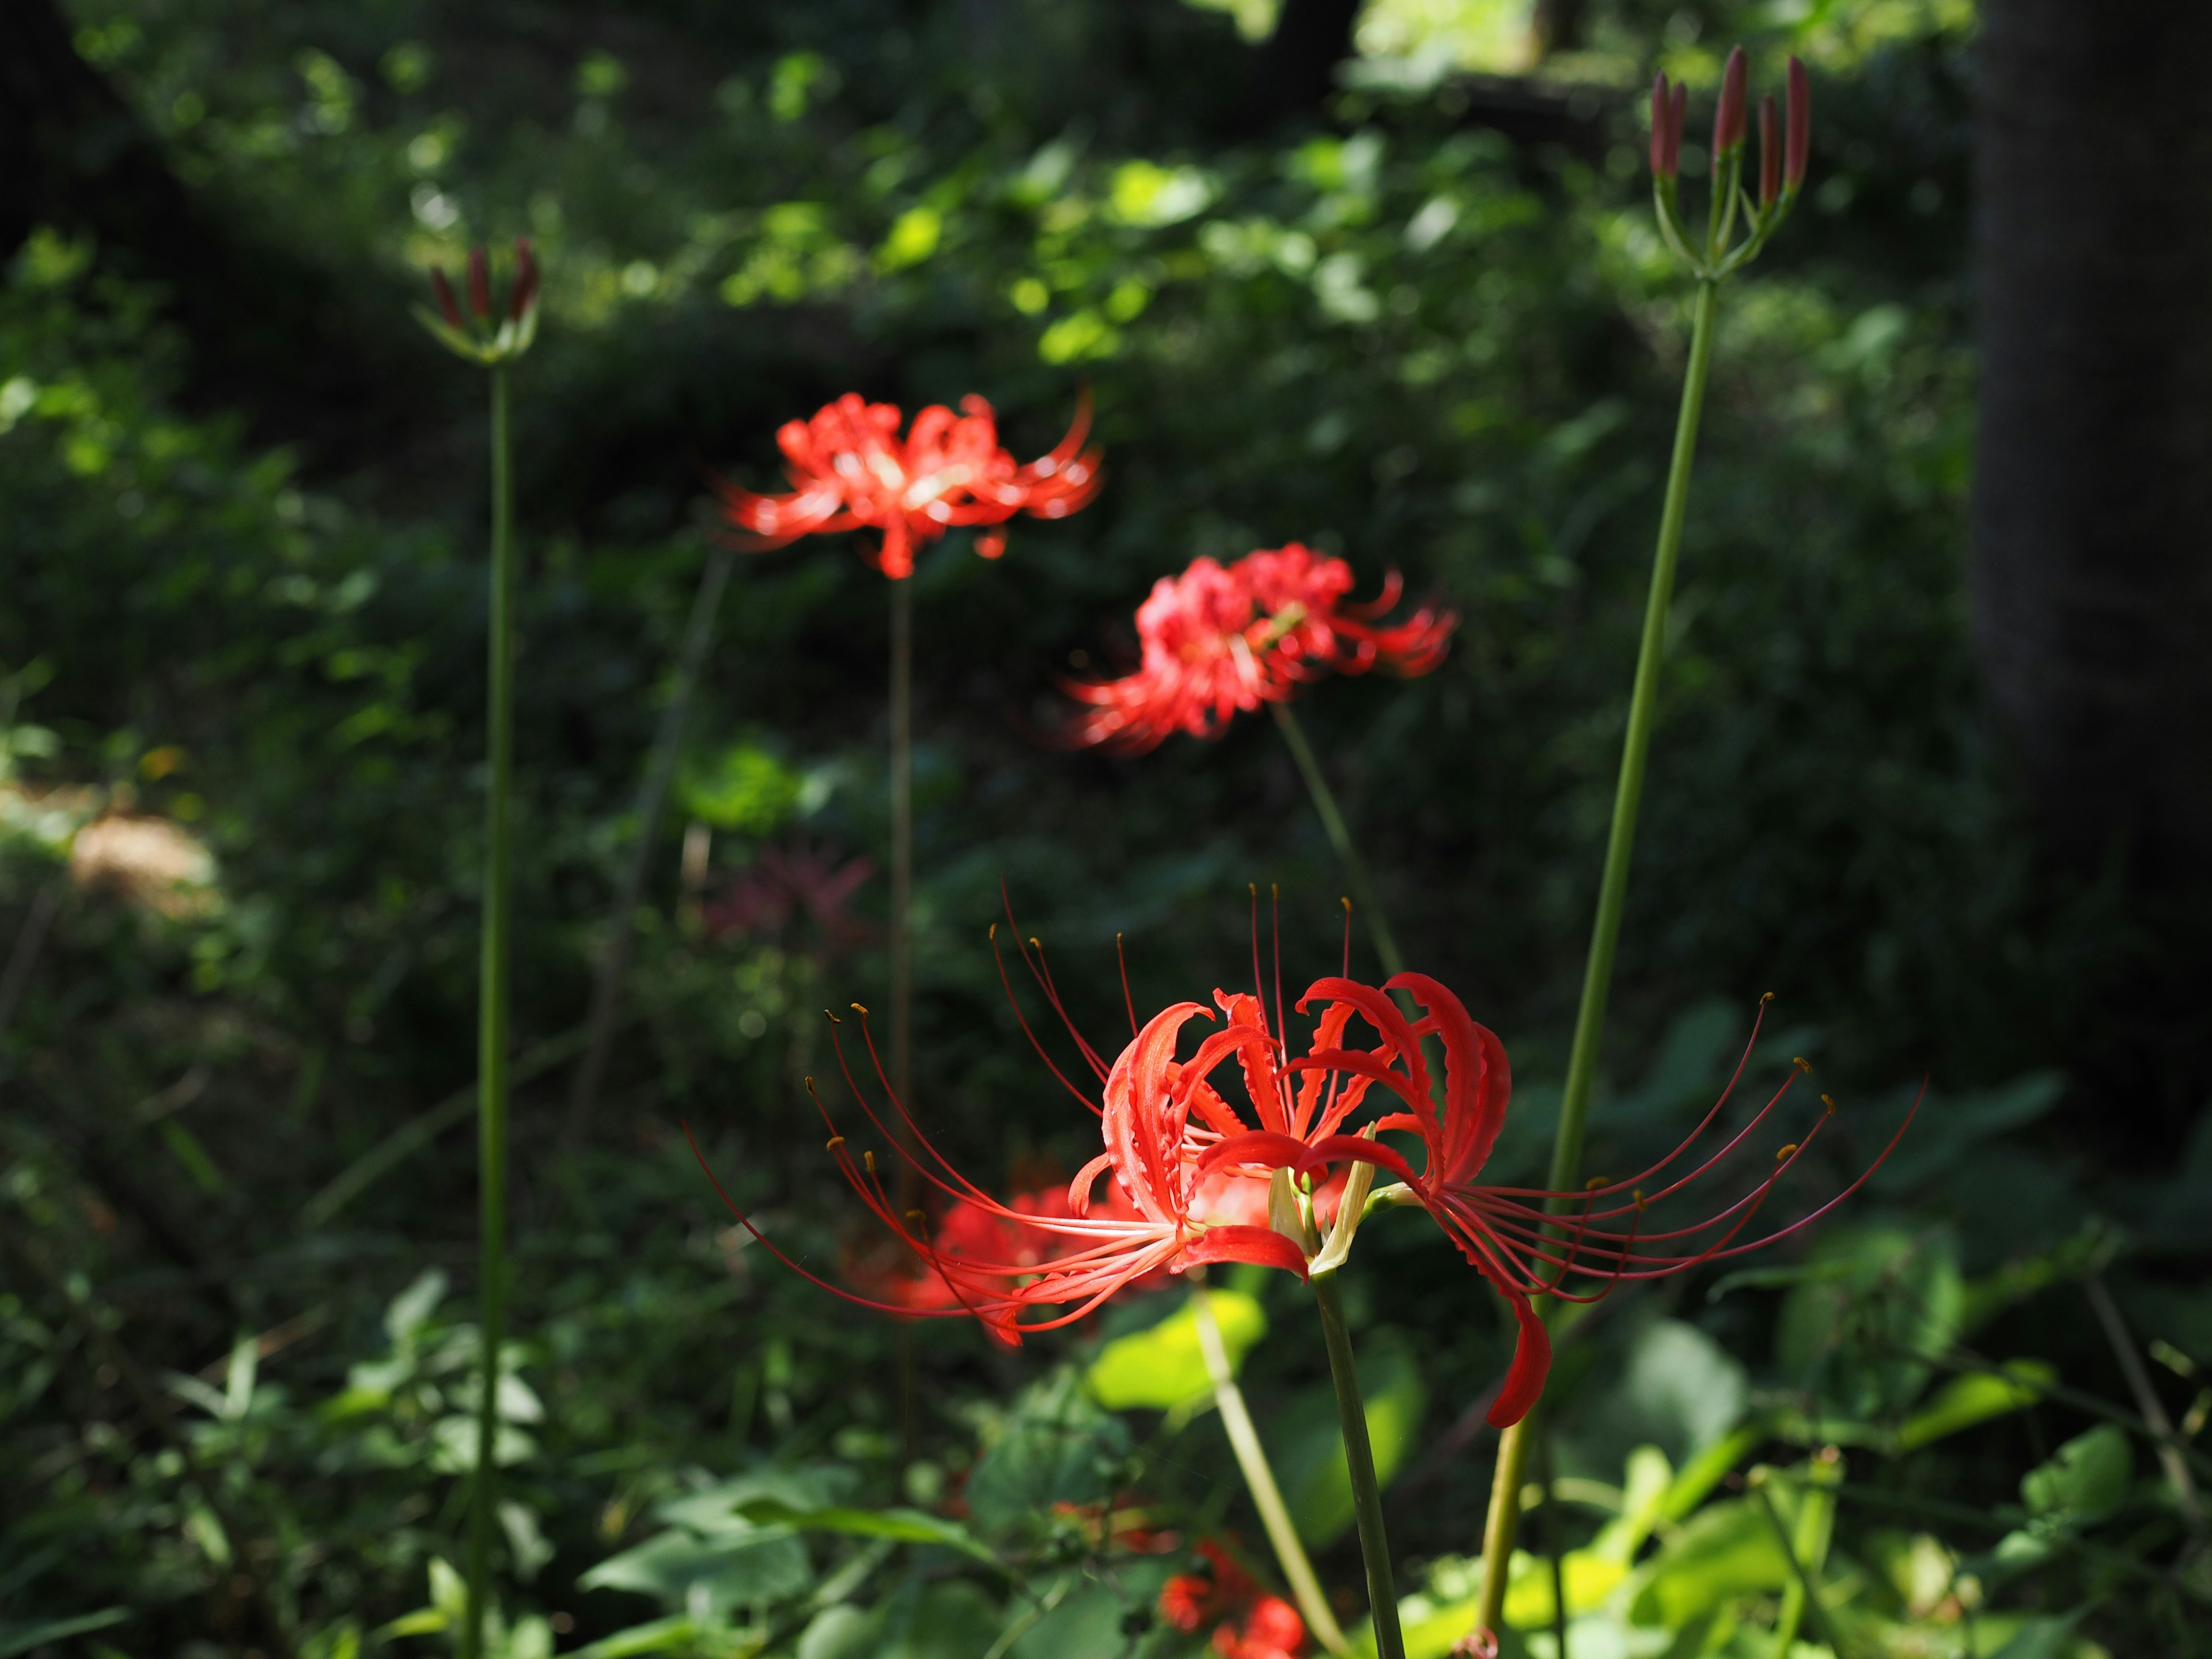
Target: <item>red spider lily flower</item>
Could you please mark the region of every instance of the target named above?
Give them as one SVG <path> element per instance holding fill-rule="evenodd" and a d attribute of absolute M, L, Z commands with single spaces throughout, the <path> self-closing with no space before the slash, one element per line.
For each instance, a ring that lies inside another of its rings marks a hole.
<path fill-rule="evenodd" d="M 1143 1024 L 1111 1065 L 1068 1022 L 1042 958 L 1016 939 L 1024 961 L 1070 1033 L 1099 1087 L 1095 1102 L 1044 1054 L 1054 1076 L 1098 1119 L 1104 1149 L 1053 1200 L 1030 1194 L 1004 1203 L 967 1178 L 938 1152 L 884 1076 L 862 1008 L 862 1030 L 875 1079 L 904 1134 L 896 1133 L 847 1067 L 845 1077 L 869 1122 L 945 1206 L 934 1229 L 921 1209 L 901 1213 L 886 1192 L 872 1150 L 855 1155 L 818 1097 L 836 1166 L 919 1269 L 902 1282 L 886 1285 L 879 1274 L 862 1274 L 880 1294 L 859 1294 L 815 1275 L 763 1236 L 716 1183 L 725 1200 L 751 1235 L 793 1270 L 846 1299 L 890 1313 L 975 1316 L 1002 1342 L 1077 1322 L 1122 1291 L 1212 1262 L 1243 1261 L 1304 1274 L 1322 1243 L 1303 1235 L 1332 1221 L 1356 1176 L 1315 1187 L 1292 1237 L 1271 1202 L 1272 1170 L 1199 1167 L 1206 1150 L 1226 1138 L 1264 1128 L 1328 1135 L 1368 1088 L 1360 1079 L 1324 1100 L 1319 1082 L 1293 1092 L 1267 1049 L 1273 1042 L 1258 996 L 1218 990 L 1214 997 L 1230 1023 L 1187 1064 L 1174 1057 L 1182 1030 L 1194 1019 L 1214 1018 L 1196 1002 L 1176 1003 Z M 1257 1113 L 1243 1117 L 1206 1079 L 1236 1053 Z M 1345 1020 L 1323 1021 L 1316 1044 L 1334 1044 Z M 1357 1223 L 1358 1203 L 1341 1206 Z"/>
<path fill-rule="evenodd" d="M 1307 1125 L 1224 1138 L 1199 1156 L 1200 1172 L 1237 1165 L 1283 1170 L 1306 1179 L 1340 1160 L 1373 1165 L 1404 1183 L 1378 1198 L 1421 1206 L 1509 1305 L 1520 1328 L 1515 1355 L 1488 1419 L 1501 1429 L 1522 1418 L 1543 1389 L 1551 1346 L 1534 1300 L 1595 1301 L 1621 1280 L 1665 1277 L 1765 1247 L 1799 1231 L 1856 1191 L 1911 1126 L 1911 1112 L 1870 1166 L 1834 1198 L 1783 1228 L 1745 1242 L 1741 1237 L 1773 1188 L 1805 1154 L 1834 1109 L 1832 1101 L 1802 1141 L 1784 1146 L 1753 1190 L 1705 1218 L 1671 1229 L 1646 1226 L 1650 1208 L 1681 1194 L 1745 1144 L 1808 1069 L 1802 1060 L 1750 1121 L 1693 1167 L 1672 1174 L 1726 1108 L 1751 1056 L 1750 1044 L 1712 1109 L 1677 1148 L 1650 1168 L 1624 1181 L 1594 1181 L 1581 1193 L 1485 1185 L 1478 1179 L 1504 1122 L 1511 1081 L 1504 1047 L 1445 987 L 1425 975 L 1404 972 L 1376 988 L 1342 977 L 1317 980 L 1295 1006 L 1322 1006 L 1315 1053 L 1283 1064 L 1282 1073 L 1328 1079 L 1325 1099 L 1379 1084 L 1404 1109 L 1379 1115 L 1360 1136 L 1330 1129 L 1328 1112 Z M 1376 1034 L 1373 1048 L 1320 1046 L 1320 1032 L 1343 1033 L 1354 1014 Z M 1423 1155 L 1419 1168 L 1377 1133 L 1412 1133 Z M 1420 1046 L 1431 1036 L 1441 1043 L 1444 1072 L 1440 1095 Z M 1407 1019 L 1389 992 L 1406 993 L 1425 1012 L 1419 1021 Z M 1587 1292 L 1563 1288 L 1570 1273 L 1595 1282 Z"/>
<path fill-rule="evenodd" d="M 1135 673 L 1108 682 L 1066 682 L 1067 692 L 1087 708 L 1066 733 L 1071 744 L 1131 753 L 1149 750 L 1178 731 L 1201 738 L 1218 737 L 1237 714 L 1291 698 L 1298 685 L 1328 673 L 1359 674 L 1378 667 L 1407 677 L 1427 673 L 1442 661 L 1456 615 L 1425 606 L 1402 623 L 1385 626 L 1373 620 L 1396 605 L 1403 586 L 1394 572 L 1376 599 L 1360 605 L 1346 602 L 1354 581 L 1346 562 L 1295 544 L 1254 552 L 1225 568 L 1208 556 L 1197 559 L 1180 576 L 1160 579 L 1136 615 L 1142 658 Z"/>
<path fill-rule="evenodd" d="M 933 1231 L 922 1211 L 896 1212 L 869 1152 L 855 1158 L 824 1106 L 831 1157 L 875 1216 L 942 1289 L 905 1289 L 893 1300 L 858 1295 L 810 1273 L 732 1212 L 781 1261 L 846 1298 L 893 1313 L 974 1314 L 1001 1341 L 1074 1322 L 1133 1285 L 1212 1261 L 1243 1261 L 1309 1276 L 1342 1265 L 1379 1170 L 1402 1183 L 1377 1199 L 1423 1207 L 1509 1307 L 1519 1326 L 1514 1358 L 1488 1418 L 1501 1428 L 1521 1419 L 1542 1391 L 1552 1351 L 1536 1300 L 1595 1301 L 1622 1280 L 1662 1278 L 1744 1254 L 1794 1235 L 1856 1192 L 1911 1125 L 1911 1113 L 1874 1163 L 1836 1197 L 1778 1231 L 1742 1237 L 1769 1195 L 1816 1139 L 1826 1118 L 1781 1152 L 1749 1192 L 1705 1218 L 1677 1227 L 1648 1224 L 1647 1216 L 1711 1174 L 1765 1122 L 1806 1069 L 1801 1062 L 1746 1125 L 1693 1166 L 1676 1170 L 1733 1098 L 1753 1048 L 1705 1117 L 1668 1156 L 1634 1176 L 1568 1194 L 1480 1182 L 1510 1100 L 1510 1072 L 1503 1046 L 1443 985 L 1422 974 L 1401 974 L 1379 988 L 1340 975 L 1316 980 L 1295 1006 L 1301 1015 L 1319 1005 L 1307 1053 L 1291 1056 L 1278 970 L 1272 1022 L 1265 994 L 1216 990 L 1224 1024 L 1179 1060 L 1179 1037 L 1194 1019 L 1213 1018 L 1198 1002 L 1175 1003 L 1142 1024 L 1111 1065 L 1073 1027 L 1042 957 L 1015 936 L 1024 963 L 1102 1088 L 1097 1103 L 1069 1080 L 1015 1012 L 1054 1076 L 1098 1116 L 1104 1147 L 1072 1181 L 1063 1200 L 999 1201 L 962 1176 L 927 1140 L 875 1065 L 875 1076 L 916 1152 L 908 1152 L 855 1083 L 853 1090 L 873 1127 L 952 1207 Z M 1233 1057 L 1249 1115 L 1218 1083 Z M 1443 1077 L 1433 1079 L 1422 1042 L 1434 1036 L 1443 1054 Z M 1380 1137 L 1412 1135 L 1421 1163 Z M 1394 991 L 1425 1012 L 1413 1020 L 1391 997 Z M 1114 1178 L 1102 1200 L 1093 1192 L 1107 1173 Z"/>
<path fill-rule="evenodd" d="M 901 580 L 912 574 L 915 550 L 956 526 L 997 526 L 1021 513 L 1052 520 L 1086 505 L 1098 487 L 1100 452 L 1082 448 L 1091 422 L 1088 397 L 1081 402 L 1068 433 L 1051 453 L 1024 466 L 1000 446 L 992 405 L 977 395 L 963 398 L 959 415 L 939 404 L 919 411 L 906 437 L 900 438 L 901 410 L 848 393 L 804 420 L 787 422 L 776 434 L 795 491 L 779 495 L 757 494 L 722 482 L 717 484 L 740 545 L 751 551 L 777 548 L 809 535 L 866 528 L 881 532 L 881 546 L 866 556 L 886 577 Z M 976 538 L 976 551 L 994 559 L 1004 552 L 1005 535 L 994 528 Z"/>
<path fill-rule="evenodd" d="M 760 848 L 751 866 L 736 876 L 718 898 L 703 908 L 703 918 L 709 937 L 719 939 L 733 935 L 774 936 L 782 934 L 796 916 L 804 915 L 818 933 L 824 945 L 831 950 L 847 948 L 866 939 L 868 928 L 845 908 L 853 895 L 874 872 L 873 862 L 863 855 L 842 863 L 830 848 L 811 847 L 802 842 L 786 848 L 769 846 Z"/>
<path fill-rule="evenodd" d="M 1225 1659 L 1294 1659 L 1306 1636 L 1303 1620 L 1290 1602 L 1267 1594 L 1221 1544 L 1212 1540 L 1200 1540 L 1195 1547 L 1206 1563 L 1208 1571 L 1176 1575 L 1163 1586 L 1157 1605 L 1160 1617 L 1176 1630 L 1193 1634 L 1209 1623 L 1215 1623 L 1212 1645 Z"/>

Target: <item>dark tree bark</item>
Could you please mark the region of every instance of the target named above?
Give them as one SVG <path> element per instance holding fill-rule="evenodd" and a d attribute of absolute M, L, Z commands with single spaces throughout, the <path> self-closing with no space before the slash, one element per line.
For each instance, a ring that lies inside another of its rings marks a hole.
<path fill-rule="evenodd" d="M 2201 886 L 2212 848 L 2212 127 L 2201 115 L 2202 76 L 2212 65 L 2212 8 L 2150 0 L 1992 0 L 1984 11 L 1978 229 L 1983 374 L 1974 567 L 1975 638 L 1994 702 L 2010 731 L 2057 849 L 2077 862 L 2124 854 L 2137 878 L 2155 887 Z"/>
<path fill-rule="evenodd" d="M 1983 15 L 1978 248 L 1983 374 L 1972 576 L 1974 640 L 1993 703 L 2013 743 L 2054 865 L 2074 874 L 2116 876 L 2141 946 L 2072 994 L 2064 1044 L 2089 1106 L 2145 1157 L 2186 1121 L 2210 1085 L 2204 986 L 2212 908 L 2212 126 L 2202 118 L 2202 78 L 2212 64 L 2212 7 L 2149 0 L 1989 0 Z"/>
<path fill-rule="evenodd" d="M 191 348 L 192 392 L 198 400 L 241 407 L 262 437 L 339 447 L 403 417 L 398 400 L 406 358 L 428 358 L 402 318 L 376 319 L 386 362 L 374 368 L 356 342 L 368 331 L 328 276 L 287 249 L 261 246 L 190 192 L 170 169 L 157 140 L 108 83 L 76 53 L 69 24 L 52 0 L 0 0 L 0 258 L 11 254 L 40 225 L 91 236 L 109 268 L 161 285 Z"/>
<path fill-rule="evenodd" d="M 1334 88 L 1336 66 L 1352 55 L 1354 30 L 1364 0 L 1284 0 L 1274 30 L 1261 50 L 1255 64 L 1254 105 L 1261 119 L 1268 122 L 1318 109 Z"/>
<path fill-rule="evenodd" d="M 1534 26 L 1540 55 L 1577 50 L 1584 44 L 1588 26 L 1589 0 L 1538 0 L 1534 15 Z"/>

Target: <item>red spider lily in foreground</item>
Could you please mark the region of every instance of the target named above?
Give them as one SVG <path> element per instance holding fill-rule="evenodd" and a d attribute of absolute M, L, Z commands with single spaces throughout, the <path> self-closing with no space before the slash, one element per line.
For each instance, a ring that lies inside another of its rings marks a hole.
<path fill-rule="evenodd" d="M 1295 1008 L 1319 1007 L 1307 1053 L 1293 1058 L 1285 1037 L 1280 985 L 1272 1023 L 1262 994 L 1216 990 L 1224 1023 L 1182 1060 L 1176 1057 L 1183 1028 L 1210 1013 L 1196 1002 L 1175 1003 L 1141 1025 L 1110 1066 L 1069 1022 L 1042 957 L 1020 945 L 1024 962 L 1102 1087 L 1095 1103 L 1036 1045 L 1058 1080 L 1098 1116 L 1104 1146 L 1057 1202 L 1000 1203 L 939 1155 L 874 1066 L 877 1081 L 918 1151 L 910 1154 L 847 1071 L 870 1124 L 953 1209 L 934 1232 L 922 1212 L 897 1212 L 869 1151 L 856 1158 L 823 1108 L 836 1166 L 893 1237 L 945 1287 L 890 1301 L 857 1295 L 807 1272 L 732 1212 L 781 1261 L 839 1296 L 890 1312 L 972 1314 L 1004 1340 L 1074 1322 L 1137 1280 L 1220 1261 L 1248 1261 L 1307 1276 L 1340 1267 L 1364 1212 L 1376 1204 L 1419 1205 L 1511 1309 L 1520 1328 L 1514 1358 L 1489 1419 L 1500 1427 L 1519 1420 L 1541 1393 L 1551 1352 L 1534 1299 L 1595 1300 L 1621 1280 L 1664 1277 L 1766 1246 L 1798 1231 L 1856 1191 L 1897 1140 L 1839 1194 L 1785 1227 L 1746 1241 L 1741 1237 L 1769 1195 L 1819 1135 L 1826 1116 L 1779 1153 L 1747 1193 L 1688 1225 L 1658 1226 L 1649 1213 L 1712 1172 L 1759 1129 L 1803 1073 L 1801 1063 L 1743 1127 L 1692 1166 L 1684 1163 L 1729 1103 L 1752 1050 L 1705 1117 L 1674 1152 L 1638 1176 L 1571 1194 L 1482 1184 L 1478 1178 L 1504 1122 L 1511 1081 L 1503 1045 L 1437 981 L 1408 972 L 1376 988 L 1340 975 L 1314 981 Z M 1238 1109 L 1216 1081 L 1233 1057 L 1250 1113 Z M 1421 1046 L 1432 1035 L 1442 1048 L 1444 1073 L 1437 1090 Z M 1410 1021 L 1388 994 L 1407 993 L 1425 1015 Z M 1378 1135 L 1412 1135 L 1419 1163 Z M 1403 1184 L 1369 1196 L 1377 1170 Z M 1093 1200 L 1099 1176 L 1115 1177 L 1103 1201 Z"/>
<path fill-rule="evenodd" d="M 781 547 L 808 535 L 871 527 L 882 532 L 881 547 L 867 556 L 885 576 L 897 580 L 911 575 L 915 546 L 937 539 L 954 526 L 997 526 L 1020 513 L 1054 520 L 1084 507 L 1098 488 L 1099 451 L 1082 449 L 1091 418 L 1087 397 L 1060 446 L 1036 461 L 1019 466 L 999 441 L 994 414 L 988 402 L 973 394 L 963 400 L 959 415 L 942 404 L 922 409 L 902 440 L 900 409 L 848 393 L 805 421 L 787 422 L 776 434 L 795 491 L 781 495 L 759 495 L 723 482 L 716 484 L 743 546 L 753 551 Z M 977 553 L 994 559 L 1004 551 L 1004 533 L 991 529 L 975 538 Z"/>
<path fill-rule="evenodd" d="M 1194 1547 L 1206 1562 L 1208 1571 L 1178 1574 L 1164 1584 L 1158 1601 L 1158 1613 L 1166 1623 L 1186 1633 L 1194 1633 L 1209 1622 L 1215 1622 L 1212 1644 L 1223 1659 L 1295 1659 L 1306 1637 L 1304 1623 L 1294 1606 L 1265 1592 L 1220 1543 L 1204 1539 Z"/>
<path fill-rule="evenodd" d="M 1426 606 L 1402 623 L 1386 626 L 1374 620 L 1398 603 L 1402 584 L 1394 572 L 1374 601 L 1348 603 L 1353 577 L 1346 562 L 1293 544 L 1253 552 L 1225 568 L 1209 557 L 1199 557 L 1181 576 L 1162 578 L 1136 614 L 1142 657 L 1135 673 L 1109 682 L 1067 682 L 1066 690 L 1088 708 L 1067 733 L 1073 744 L 1134 753 L 1152 749 L 1178 731 L 1205 738 L 1218 736 L 1236 714 L 1291 698 L 1298 685 L 1329 672 L 1358 674 L 1379 667 L 1406 677 L 1425 674 L 1440 664 L 1457 617 Z"/>

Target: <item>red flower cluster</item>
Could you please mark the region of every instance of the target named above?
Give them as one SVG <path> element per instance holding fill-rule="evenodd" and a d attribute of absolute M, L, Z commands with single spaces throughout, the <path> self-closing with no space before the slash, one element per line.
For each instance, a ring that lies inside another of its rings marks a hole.
<path fill-rule="evenodd" d="M 1519 1420 L 1542 1390 L 1551 1349 L 1534 1299 L 1596 1300 L 1620 1280 L 1664 1277 L 1788 1237 L 1856 1191 L 1872 1167 L 1836 1197 L 1778 1231 L 1738 1242 L 1774 1187 L 1798 1163 L 1826 1121 L 1782 1150 L 1749 1190 L 1717 1212 L 1680 1226 L 1648 1226 L 1648 1212 L 1700 1182 L 1759 1129 L 1803 1073 L 1796 1067 L 1749 1122 L 1695 1165 L 1669 1176 L 1718 1120 L 1747 1063 L 1682 1145 L 1639 1175 L 1571 1194 L 1483 1184 L 1479 1177 L 1505 1120 L 1511 1077 L 1502 1044 L 1438 981 L 1408 972 L 1376 988 L 1340 975 L 1314 981 L 1295 1008 L 1319 1007 L 1307 1053 L 1293 1058 L 1283 1035 L 1279 984 L 1273 1023 L 1262 995 L 1220 990 L 1213 997 L 1226 1020 L 1184 1060 L 1176 1057 L 1183 1027 L 1210 1014 L 1197 1002 L 1176 1003 L 1143 1024 L 1110 1066 L 1068 1022 L 1041 957 L 1023 958 L 1102 1086 L 1097 1103 L 1046 1062 L 1099 1120 L 1104 1147 L 1059 1198 L 1000 1202 L 958 1172 L 928 1141 L 876 1066 L 877 1079 L 918 1153 L 909 1153 L 847 1072 L 870 1123 L 951 1206 L 934 1231 L 921 1210 L 899 1212 L 868 1151 L 856 1158 L 824 1108 L 830 1152 L 849 1184 L 927 1274 L 894 1298 L 859 1296 L 806 1273 L 842 1297 L 894 1313 L 973 1314 L 1003 1341 L 1076 1322 L 1133 1283 L 1209 1262 L 1236 1260 L 1298 1273 L 1340 1262 L 1364 1210 L 1374 1171 L 1398 1180 L 1376 1201 L 1422 1206 L 1510 1309 L 1520 1328 L 1514 1358 L 1489 1417 L 1499 1427 Z M 1248 1116 L 1215 1081 L 1233 1058 L 1250 1107 Z M 1422 1041 L 1433 1036 L 1443 1052 L 1443 1078 L 1431 1077 Z M 1425 1012 L 1410 1021 L 1389 993 L 1406 993 Z M 1115 1180 L 1103 1203 L 1092 1193 L 1109 1170 Z M 1565 1288 L 1571 1273 L 1592 1282 L 1583 1291 Z"/>
<path fill-rule="evenodd" d="M 808 535 L 866 528 L 880 531 L 883 543 L 869 559 L 888 578 L 902 580 L 912 573 L 915 550 L 956 526 L 997 526 L 1021 513 L 1058 519 L 1085 505 L 1098 488 L 1099 452 L 1082 449 L 1090 419 L 1086 399 L 1066 437 L 1049 454 L 1021 466 L 999 442 L 994 410 L 981 396 L 963 398 L 959 414 L 941 404 L 921 410 L 904 439 L 900 438 L 901 410 L 848 393 L 805 421 L 789 421 L 776 434 L 795 492 L 781 495 L 758 495 L 723 482 L 717 484 L 742 545 L 755 551 L 780 547 Z M 994 559 L 1004 551 L 1004 534 L 993 529 L 976 538 L 976 551 Z"/>
<path fill-rule="evenodd" d="M 863 855 L 841 864 L 835 851 L 799 842 L 787 848 L 763 846 L 750 867 L 737 875 L 720 896 L 704 908 L 703 917 L 709 936 L 718 939 L 732 934 L 781 935 L 796 915 L 805 915 L 818 932 L 823 945 L 832 950 L 851 946 L 866 937 L 867 926 L 846 908 L 848 900 L 875 871 L 873 862 Z"/>
<path fill-rule="evenodd" d="M 1223 1659 L 1295 1659 L 1306 1637 L 1304 1623 L 1296 1609 L 1284 1599 L 1266 1594 L 1220 1543 L 1206 1539 L 1195 1546 L 1207 1564 L 1207 1571 L 1176 1575 L 1164 1584 L 1158 1603 L 1159 1615 L 1169 1624 L 1185 1633 L 1194 1633 L 1209 1622 L 1216 1623 L 1212 1644 Z"/>
<path fill-rule="evenodd" d="M 1374 620 L 1397 603 L 1402 586 L 1394 572 L 1376 600 L 1349 604 L 1353 576 L 1346 562 L 1293 544 L 1253 552 L 1227 567 L 1201 556 L 1178 577 L 1161 578 L 1136 615 L 1142 656 L 1136 672 L 1109 682 L 1067 682 L 1068 693 L 1087 707 L 1067 733 L 1072 744 L 1129 752 L 1149 750 L 1178 731 L 1205 738 L 1218 736 L 1236 714 L 1291 698 L 1297 685 L 1328 672 L 1358 674 L 1379 667 L 1402 676 L 1423 675 L 1440 664 L 1457 617 L 1425 605 L 1404 622 L 1386 627 Z"/>

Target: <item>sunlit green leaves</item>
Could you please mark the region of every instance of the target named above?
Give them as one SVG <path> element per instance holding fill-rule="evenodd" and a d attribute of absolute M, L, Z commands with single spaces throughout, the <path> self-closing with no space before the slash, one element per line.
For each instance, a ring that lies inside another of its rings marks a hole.
<path fill-rule="evenodd" d="M 1210 1396 L 1212 1386 L 1203 1358 L 1194 1306 L 1188 1304 L 1155 1326 L 1107 1342 L 1090 1364 L 1084 1379 L 1093 1397 L 1110 1410 L 1171 1410 L 1192 1405 Z M 1248 1351 L 1265 1336 L 1268 1323 L 1257 1299 L 1235 1291 L 1203 1291 L 1217 1323 L 1232 1374 Z"/>

